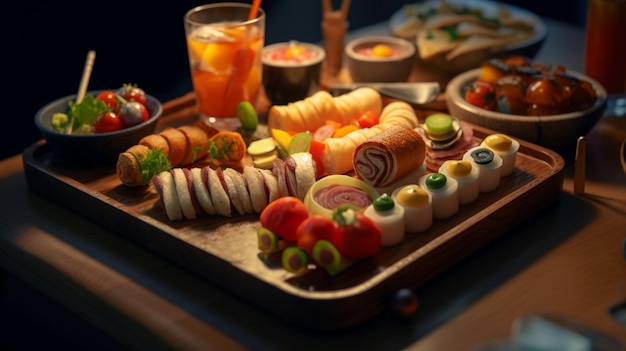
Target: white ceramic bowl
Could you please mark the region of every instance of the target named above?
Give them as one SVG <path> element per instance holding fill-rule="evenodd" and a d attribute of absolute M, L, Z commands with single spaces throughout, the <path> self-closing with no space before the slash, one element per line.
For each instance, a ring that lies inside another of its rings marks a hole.
<path fill-rule="evenodd" d="M 555 115 L 537 116 L 515 115 L 486 110 L 470 104 L 465 100 L 464 95 L 466 88 L 479 77 L 481 68 L 468 71 L 457 76 L 450 81 L 446 89 L 446 102 L 449 112 L 453 116 L 480 126 L 515 137 L 558 151 L 570 151 L 575 149 L 576 142 L 580 136 L 585 136 L 594 126 L 605 110 L 607 101 L 607 94 L 605 89 L 596 81 L 591 78 L 579 73 L 568 71 L 568 74 L 591 83 L 597 95 L 596 104 L 584 111 L 567 113 Z"/>
<path fill-rule="evenodd" d="M 416 51 L 415 46 L 412 42 L 404 39 L 387 36 L 369 36 L 355 39 L 351 41 L 345 47 L 346 63 L 352 81 L 357 82 L 405 82 L 408 80 L 415 58 Z M 374 47 L 376 44 L 384 44 L 400 53 L 389 57 L 381 57 L 367 56 L 359 53 L 360 50 Z"/>
<path fill-rule="evenodd" d="M 68 102 L 75 99 L 77 95 L 70 95 L 58 99 L 44 106 L 36 113 L 34 122 L 42 134 L 57 159 L 65 164 L 80 167 L 87 165 L 108 165 L 115 164 L 120 153 L 134 145 L 143 137 L 154 132 L 159 118 L 162 114 L 162 103 L 153 96 L 147 95 L 147 107 L 150 114 L 150 119 L 135 126 L 112 132 L 86 135 L 68 134 L 61 133 L 52 129 L 51 124 L 52 116 L 58 112 L 67 112 Z M 96 96 L 101 91 L 91 91 L 87 93 Z"/>

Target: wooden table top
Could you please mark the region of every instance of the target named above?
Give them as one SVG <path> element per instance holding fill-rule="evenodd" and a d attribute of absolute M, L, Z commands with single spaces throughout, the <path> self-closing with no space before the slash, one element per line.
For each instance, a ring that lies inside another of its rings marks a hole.
<path fill-rule="evenodd" d="M 0 263 L 7 271 L 20 277 L 123 344 L 134 349 L 280 349 L 299 347 L 305 349 L 359 347 L 368 349 L 466 350 L 485 341 L 510 337 L 512 323 L 519 317 L 535 314 L 549 314 L 573 319 L 611 336 L 626 345 L 626 328 L 610 316 L 608 309 L 626 300 L 626 263 L 622 246 L 626 237 L 626 174 L 620 163 L 620 146 L 626 138 L 626 117 L 605 116 L 587 136 L 587 177 L 584 194 L 573 194 L 573 155 L 565 155 L 566 171 L 563 190 L 557 202 L 436 277 L 416 291 L 420 302 L 418 313 L 409 320 L 399 321 L 387 312 L 355 328 L 335 332 L 310 332 L 299 330 L 249 305 L 216 286 L 106 229 L 30 191 L 25 181 L 21 154 L 0 161 L 0 229 Z M 552 28 L 569 32 L 570 27 L 557 27 Z"/>

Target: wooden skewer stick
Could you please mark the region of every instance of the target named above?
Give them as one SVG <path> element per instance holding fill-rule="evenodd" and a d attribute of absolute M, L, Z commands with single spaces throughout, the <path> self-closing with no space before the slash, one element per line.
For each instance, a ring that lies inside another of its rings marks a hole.
<path fill-rule="evenodd" d="M 322 33 L 326 54 L 326 58 L 324 66 L 325 74 L 334 79 L 339 73 L 342 66 L 342 62 L 344 45 L 344 41 L 348 25 L 347 18 L 351 1 L 349 0 L 342 0 L 341 6 L 338 10 L 334 10 L 332 4 L 331 0 L 322 0 L 323 19 L 322 24 Z"/>
<path fill-rule="evenodd" d="M 585 189 L 585 181 L 586 175 L 585 171 L 586 165 L 586 138 L 582 136 L 578 138 L 577 144 L 575 160 L 574 189 L 574 194 L 580 194 L 584 193 Z"/>
<path fill-rule="evenodd" d="M 86 93 L 88 84 L 93 66 L 95 58 L 95 50 L 90 50 L 87 55 L 86 61 L 84 67 L 76 99 L 76 104 L 79 104 L 83 99 Z M 67 134 L 72 134 L 72 132 L 74 121 L 74 116 L 73 116 L 66 130 Z"/>

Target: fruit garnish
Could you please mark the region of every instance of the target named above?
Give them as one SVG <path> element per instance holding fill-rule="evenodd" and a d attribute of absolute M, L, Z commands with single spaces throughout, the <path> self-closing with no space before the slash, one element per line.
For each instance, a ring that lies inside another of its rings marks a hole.
<path fill-rule="evenodd" d="M 294 46 L 290 46 L 290 47 L 286 49 L 284 56 L 285 56 L 285 59 L 290 59 L 297 58 L 302 55 L 303 55 L 304 51 L 305 50 L 301 47 L 296 45 Z"/>
<path fill-rule="evenodd" d="M 286 248 L 283 252 L 281 257 L 281 261 L 282 265 L 287 271 L 298 274 L 305 272 L 307 270 L 308 260 L 308 256 L 306 252 L 301 248 L 296 246 L 292 246 Z"/>
<path fill-rule="evenodd" d="M 245 130 L 253 131 L 257 129 L 259 121 L 258 120 L 258 116 L 256 111 L 253 105 L 248 101 L 241 101 L 237 106 L 237 115 L 241 124 L 242 128 Z"/>
<path fill-rule="evenodd" d="M 270 230 L 264 227 L 259 227 L 257 230 L 258 247 L 262 252 L 267 254 L 272 253 L 279 251 L 279 244 L 280 238 L 274 233 Z"/>
<path fill-rule="evenodd" d="M 290 155 L 301 152 L 309 152 L 311 142 L 312 138 L 311 134 L 307 132 L 301 132 L 294 135 L 289 143 L 287 150 L 288 154 Z"/>
<path fill-rule="evenodd" d="M 388 57 L 392 56 L 393 52 L 392 48 L 387 45 L 383 44 L 376 44 L 372 49 L 372 56 L 379 57 Z"/>
<path fill-rule="evenodd" d="M 443 135 L 449 133 L 452 129 L 453 120 L 449 115 L 443 114 L 435 114 L 428 116 L 425 120 L 425 124 L 427 128 L 429 134 L 438 135 Z"/>

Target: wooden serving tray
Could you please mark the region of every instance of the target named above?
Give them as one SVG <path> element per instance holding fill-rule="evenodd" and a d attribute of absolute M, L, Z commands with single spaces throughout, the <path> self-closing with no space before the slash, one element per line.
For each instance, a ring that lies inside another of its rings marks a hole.
<path fill-rule="evenodd" d="M 275 257 L 262 257 L 257 246 L 258 214 L 229 218 L 214 216 L 205 216 L 195 220 L 169 221 L 158 203 L 158 196 L 147 188 L 126 188 L 117 177 L 114 166 L 86 169 L 68 166 L 55 158 L 47 144 L 42 140 L 25 149 L 23 160 L 27 183 L 32 190 L 155 252 L 292 324 L 310 329 L 339 329 L 364 322 L 384 309 L 392 293 L 402 288 L 415 288 L 557 199 L 562 189 L 564 161 L 556 152 L 522 141 L 514 173 L 504 178 L 496 191 L 480 195 L 476 202 L 461 206 L 457 214 L 446 220 L 434 220 L 432 228 L 421 234 L 407 234 L 401 244 L 383 248 L 373 257 L 360 261 L 334 277 L 321 270 L 313 270 L 301 276 L 295 276 L 282 268 Z M 186 97 L 165 104 L 160 128 L 170 125 L 189 123 L 197 116 L 193 103 Z M 473 125 L 475 139 L 480 140 L 495 132 Z"/>

